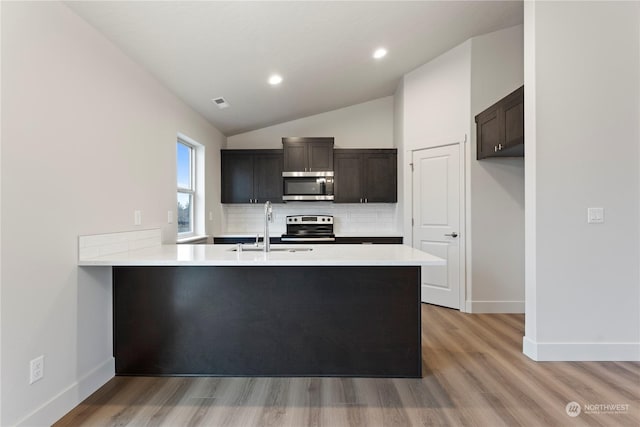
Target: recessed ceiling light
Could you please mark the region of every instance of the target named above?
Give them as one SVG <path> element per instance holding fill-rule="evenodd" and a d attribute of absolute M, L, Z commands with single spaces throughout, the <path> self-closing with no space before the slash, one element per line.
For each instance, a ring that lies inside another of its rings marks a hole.
<path fill-rule="evenodd" d="M 273 85 L 277 85 L 281 83 L 283 79 L 280 75 L 275 74 L 271 76 L 270 76 L 268 80 L 269 84 Z"/>
<path fill-rule="evenodd" d="M 382 58 L 387 55 L 387 50 L 384 48 L 377 48 L 373 54 L 373 58 L 378 59 Z"/>

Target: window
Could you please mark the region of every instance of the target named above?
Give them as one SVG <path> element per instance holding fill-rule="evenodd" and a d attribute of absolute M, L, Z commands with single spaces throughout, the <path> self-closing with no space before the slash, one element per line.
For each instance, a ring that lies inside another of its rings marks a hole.
<path fill-rule="evenodd" d="M 177 146 L 177 215 L 178 237 L 187 237 L 195 234 L 194 225 L 194 218 L 196 194 L 196 181 L 195 177 L 196 151 L 195 147 L 178 139 Z"/>

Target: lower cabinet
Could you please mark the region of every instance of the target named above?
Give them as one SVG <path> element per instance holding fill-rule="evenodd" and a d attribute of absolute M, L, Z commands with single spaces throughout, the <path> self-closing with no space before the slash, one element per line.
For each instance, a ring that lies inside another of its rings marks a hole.
<path fill-rule="evenodd" d="M 283 185 L 282 181 L 283 159 L 282 150 L 221 150 L 221 203 L 236 204 L 263 203 L 267 201 L 274 203 L 282 203 L 282 197 Z"/>
<path fill-rule="evenodd" d="M 335 149 L 334 157 L 335 182 L 334 186 L 335 196 L 334 202 L 339 203 L 397 203 L 397 149 Z"/>

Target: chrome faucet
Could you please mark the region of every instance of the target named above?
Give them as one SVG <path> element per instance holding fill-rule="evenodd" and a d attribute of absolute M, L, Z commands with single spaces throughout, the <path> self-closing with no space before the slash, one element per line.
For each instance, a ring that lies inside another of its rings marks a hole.
<path fill-rule="evenodd" d="M 263 251 L 266 252 L 270 252 L 270 247 L 269 226 L 269 222 L 273 222 L 272 206 L 270 201 L 267 201 L 264 206 L 264 228 Z"/>

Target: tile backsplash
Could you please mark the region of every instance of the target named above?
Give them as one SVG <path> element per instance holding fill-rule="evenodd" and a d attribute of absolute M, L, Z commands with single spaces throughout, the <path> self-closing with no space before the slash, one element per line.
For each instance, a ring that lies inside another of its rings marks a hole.
<path fill-rule="evenodd" d="M 94 235 L 87 235 L 79 236 L 78 241 L 78 256 L 79 260 L 84 260 L 100 256 L 126 252 L 133 250 L 159 246 L 161 245 L 161 229 L 152 229 L 98 234 Z"/>
<path fill-rule="evenodd" d="M 387 235 L 401 236 L 403 234 L 399 230 L 397 208 L 397 204 L 337 204 L 318 202 L 300 203 L 273 204 L 274 222 L 270 224 L 270 231 L 274 237 L 286 231 L 285 218 L 289 215 L 334 215 L 334 231 L 336 235 L 382 236 Z M 264 204 L 248 205 L 223 205 L 224 220 L 223 229 L 223 234 L 250 234 L 263 233 L 264 223 Z"/>

